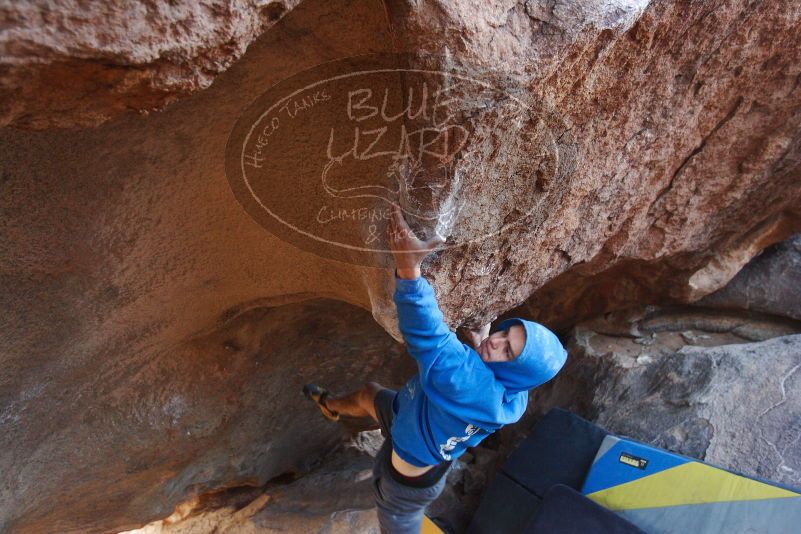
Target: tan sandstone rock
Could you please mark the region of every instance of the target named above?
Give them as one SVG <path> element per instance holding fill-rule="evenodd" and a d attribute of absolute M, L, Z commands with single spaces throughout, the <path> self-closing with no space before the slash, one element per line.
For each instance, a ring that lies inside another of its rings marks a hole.
<path fill-rule="evenodd" d="M 163 107 L 180 96 L 208 87 L 216 77 L 242 56 L 250 43 L 298 4 L 300 0 L 224 0 L 127 2 L 123 1 L 83 2 L 39 0 L 28 2 L 7 2 L 0 6 L 0 15 L 4 21 L 0 39 L 0 125 L 11 123 L 38 129 L 58 127 L 95 125 L 126 111 L 146 113 Z"/>
<path fill-rule="evenodd" d="M 268 479 L 325 450 L 335 431 L 307 428 L 312 411 L 298 412 L 297 386 L 309 377 L 338 384 L 346 367 L 349 386 L 370 378 L 401 381 L 410 371 L 398 346 L 361 324 L 368 317 L 342 305 L 297 303 L 315 297 L 333 298 L 369 310 L 379 325 L 398 339 L 388 271 L 321 258 L 270 234 L 250 218 L 231 191 L 225 170 L 225 144 L 240 114 L 270 86 L 327 60 L 381 51 L 420 50 L 439 60 L 432 67 L 481 75 L 504 74 L 520 99 L 549 109 L 547 132 L 534 123 L 490 122 L 495 105 L 469 118 L 475 150 L 451 169 L 465 178 L 465 208 L 451 235 L 501 226 L 507 215 L 517 224 L 488 238 L 442 251 L 424 266 L 451 327 L 483 322 L 524 302 L 531 315 L 558 326 L 630 303 L 696 299 L 722 286 L 755 252 L 799 229 L 801 127 L 801 8 L 780 3 L 653 1 L 586 2 L 544 1 L 482 3 L 306 0 L 273 24 L 270 7 L 234 3 L 220 11 L 152 1 L 150 16 L 109 7 L 76 12 L 71 4 L 4 4 L 1 110 L 11 126 L 0 131 L 0 298 L 2 302 L 0 381 L 0 525 L 19 531 L 103 531 L 136 527 L 169 514 L 177 503 L 213 489 Z M 214 81 L 206 88 L 148 115 L 130 112 L 157 107 Z M 234 323 L 246 340 L 225 348 Z M 521 201 L 534 208 L 524 214 L 514 211 Z M 571 172 L 553 173 L 557 159 Z M 316 350 L 313 339 L 325 339 L 326 350 Z"/>

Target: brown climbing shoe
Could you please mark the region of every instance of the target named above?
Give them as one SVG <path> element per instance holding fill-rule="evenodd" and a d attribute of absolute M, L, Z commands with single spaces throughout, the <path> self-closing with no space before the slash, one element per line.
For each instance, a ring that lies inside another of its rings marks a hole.
<path fill-rule="evenodd" d="M 315 384 L 307 384 L 303 386 L 303 392 L 306 397 L 317 404 L 324 416 L 331 421 L 338 421 L 340 417 L 338 413 L 331 410 L 326 406 L 325 401 L 326 397 L 331 393 Z"/>

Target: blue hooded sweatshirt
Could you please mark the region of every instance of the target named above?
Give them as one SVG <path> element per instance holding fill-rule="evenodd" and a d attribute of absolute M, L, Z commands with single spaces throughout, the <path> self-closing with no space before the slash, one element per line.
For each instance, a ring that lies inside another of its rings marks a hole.
<path fill-rule="evenodd" d="M 422 277 L 412 280 L 401 279 L 397 277 L 394 298 L 397 308 L 399 327 L 411 356 L 417 361 L 419 371 L 398 393 L 393 404 L 394 418 L 391 431 L 393 448 L 402 459 L 413 465 L 422 467 L 457 458 L 470 446 L 474 446 L 502 426 L 518 421 L 526 409 L 529 390 L 552 379 L 565 363 L 567 354 L 557 337 L 542 325 L 521 319 L 509 319 L 502 322 L 495 331 L 519 324 L 524 327 L 526 335 L 524 348 L 518 357 L 508 362 L 483 362 L 476 351 L 460 341 L 444 322 L 432 286 Z"/>

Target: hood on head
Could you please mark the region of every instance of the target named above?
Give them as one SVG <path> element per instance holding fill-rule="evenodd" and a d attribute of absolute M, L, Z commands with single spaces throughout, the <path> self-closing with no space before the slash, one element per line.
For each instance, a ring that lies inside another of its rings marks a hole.
<path fill-rule="evenodd" d="M 511 318 L 500 323 L 495 331 L 504 330 L 518 323 L 525 328 L 526 340 L 522 352 L 514 360 L 506 362 L 484 362 L 493 373 L 498 381 L 511 393 L 526 391 L 541 385 L 554 377 L 564 365 L 567 357 L 566 351 L 554 333 L 538 323 L 518 318 Z"/>

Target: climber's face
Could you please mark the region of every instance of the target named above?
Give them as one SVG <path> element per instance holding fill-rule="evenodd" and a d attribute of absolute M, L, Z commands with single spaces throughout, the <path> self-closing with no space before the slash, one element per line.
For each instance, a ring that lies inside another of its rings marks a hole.
<path fill-rule="evenodd" d="M 513 325 L 510 328 L 496 332 L 483 340 L 479 346 L 477 351 L 483 362 L 495 362 L 510 361 L 519 356 L 522 351 L 525 344 L 525 329 L 520 325 Z"/>

